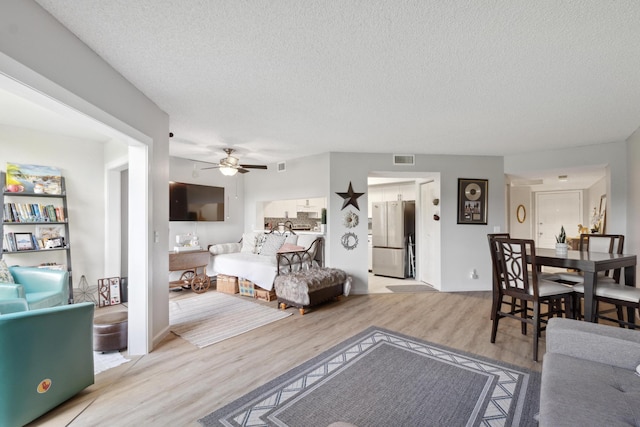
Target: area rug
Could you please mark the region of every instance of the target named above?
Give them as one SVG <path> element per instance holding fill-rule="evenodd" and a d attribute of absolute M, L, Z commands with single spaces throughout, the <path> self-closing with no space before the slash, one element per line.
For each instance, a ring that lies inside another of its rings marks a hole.
<path fill-rule="evenodd" d="M 170 330 L 198 347 L 202 348 L 290 316 L 292 313 L 262 305 L 248 297 L 233 296 L 215 291 L 210 291 L 200 294 L 192 294 L 170 298 Z"/>
<path fill-rule="evenodd" d="M 99 352 L 94 352 L 94 375 L 96 375 L 107 370 L 121 365 L 130 361 L 130 359 L 124 358 L 120 352 L 109 352 L 105 353 Z"/>
<path fill-rule="evenodd" d="M 385 287 L 393 292 L 402 293 L 427 292 L 436 292 L 436 289 L 426 285 L 389 285 Z"/>
<path fill-rule="evenodd" d="M 325 426 L 338 421 L 364 426 L 537 426 L 534 417 L 539 408 L 540 374 L 532 371 L 437 345 L 377 327 L 371 327 L 366 330 L 199 420 L 202 426 Z"/>

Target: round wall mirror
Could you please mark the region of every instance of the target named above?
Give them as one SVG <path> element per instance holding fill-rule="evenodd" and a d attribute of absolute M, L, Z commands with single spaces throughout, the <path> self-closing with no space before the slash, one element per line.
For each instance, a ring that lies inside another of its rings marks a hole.
<path fill-rule="evenodd" d="M 526 218 L 526 210 L 524 205 L 520 204 L 517 208 L 516 214 L 518 222 L 523 224 Z"/>

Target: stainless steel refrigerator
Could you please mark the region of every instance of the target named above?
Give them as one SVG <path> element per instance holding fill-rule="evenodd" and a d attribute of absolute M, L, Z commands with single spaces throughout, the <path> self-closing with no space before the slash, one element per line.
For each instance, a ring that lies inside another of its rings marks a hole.
<path fill-rule="evenodd" d="M 390 202 L 373 202 L 372 207 L 372 240 L 373 245 L 372 262 L 372 274 L 401 278 L 409 277 L 410 265 L 408 246 L 410 235 L 414 240 L 415 226 L 415 201 L 394 201 Z"/>

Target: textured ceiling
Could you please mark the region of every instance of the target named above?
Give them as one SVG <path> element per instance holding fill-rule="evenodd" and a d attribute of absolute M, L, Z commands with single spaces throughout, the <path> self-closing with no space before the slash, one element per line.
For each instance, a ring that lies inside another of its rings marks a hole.
<path fill-rule="evenodd" d="M 625 140 L 640 124 L 640 4 L 637 0 L 453 1 L 363 0 L 359 1 L 121 0 L 35 0 L 171 116 L 172 155 L 218 161 L 224 147 L 238 148 L 243 162 L 272 162 L 328 151 L 500 155 Z"/>

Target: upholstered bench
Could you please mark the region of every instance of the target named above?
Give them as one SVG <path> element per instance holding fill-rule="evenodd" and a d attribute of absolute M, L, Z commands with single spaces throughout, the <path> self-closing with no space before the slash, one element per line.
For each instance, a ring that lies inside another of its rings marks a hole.
<path fill-rule="evenodd" d="M 279 307 L 284 310 L 289 306 L 297 307 L 302 315 L 304 314 L 306 309 L 317 304 L 339 297 L 341 295 L 348 295 L 350 284 L 350 279 L 344 271 L 339 269 L 323 267 L 325 268 L 313 268 L 276 276 L 274 284 Z"/>

